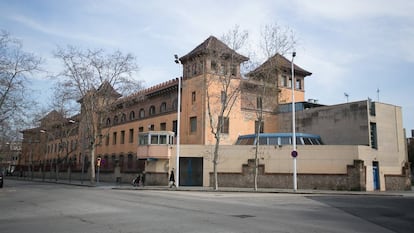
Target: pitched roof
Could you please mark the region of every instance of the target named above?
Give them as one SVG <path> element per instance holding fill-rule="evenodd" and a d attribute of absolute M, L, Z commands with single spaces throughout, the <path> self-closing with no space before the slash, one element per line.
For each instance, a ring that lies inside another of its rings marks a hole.
<path fill-rule="evenodd" d="M 262 72 L 268 69 L 272 66 L 277 66 L 277 68 L 284 68 L 288 70 L 291 70 L 291 61 L 282 55 L 278 53 L 277 54 L 270 58 L 261 65 L 254 70 L 248 73 L 247 76 L 251 76 L 254 74 Z M 295 64 L 294 65 L 294 69 L 295 73 L 299 73 L 305 76 L 308 76 L 312 74 L 312 73 L 302 68 Z"/>
<path fill-rule="evenodd" d="M 180 62 L 184 63 L 189 59 L 196 56 L 204 54 L 215 53 L 219 53 L 224 55 L 228 55 L 232 54 L 237 59 L 241 61 L 246 61 L 249 59 L 248 58 L 242 55 L 237 53 L 237 52 L 230 48 L 224 43 L 213 36 L 210 36 L 202 43 L 190 52 L 184 56 L 180 58 Z"/>
<path fill-rule="evenodd" d="M 85 97 L 90 96 L 91 96 L 96 93 L 97 94 L 101 96 L 111 97 L 118 98 L 122 96 L 121 94 L 117 92 L 109 82 L 105 80 L 98 88 L 99 89 L 92 88 L 91 90 L 87 91 L 85 95 L 80 98 L 77 102 L 82 103 Z"/>
<path fill-rule="evenodd" d="M 105 80 L 99 87 L 97 90 L 97 94 L 101 94 L 109 96 L 118 98 L 122 96 L 119 92 L 117 92 L 109 82 Z"/>

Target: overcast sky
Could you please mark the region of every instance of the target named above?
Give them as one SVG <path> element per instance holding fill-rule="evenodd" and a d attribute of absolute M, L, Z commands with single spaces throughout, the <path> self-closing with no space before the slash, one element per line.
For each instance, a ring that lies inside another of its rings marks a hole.
<path fill-rule="evenodd" d="M 349 101 L 365 100 L 369 97 L 374 100 L 403 107 L 404 127 L 409 131 L 414 128 L 414 100 L 413 96 L 414 78 L 410 77 L 414 72 L 414 1 L 406 0 L 285 0 L 218 0 L 214 1 L 178 0 L 170 1 L 153 0 L 149 1 L 131 0 L 0 0 L 0 29 L 5 29 L 24 43 L 24 50 L 37 54 L 45 59 L 44 69 L 57 73 L 60 68 L 59 62 L 53 58 L 52 53 L 59 46 L 73 45 L 84 48 L 103 48 L 109 51 L 119 50 L 136 55 L 140 70 L 135 79 L 144 80 L 147 87 L 181 76 L 181 68 L 174 63 L 173 54 L 183 56 L 212 35 L 218 38 L 237 24 L 240 28 L 248 31 L 253 49 L 264 25 L 276 22 L 280 25 L 291 28 L 295 33 L 299 41 L 295 63 L 314 74 L 305 80 L 305 99 L 317 99 L 322 104 L 338 104 L 348 101 L 344 94 L 349 94 Z M 33 80 L 32 85 L 40 99 L 50 98 L 47 91 L 50 87 L 50 81 L 40 76 Z"/>

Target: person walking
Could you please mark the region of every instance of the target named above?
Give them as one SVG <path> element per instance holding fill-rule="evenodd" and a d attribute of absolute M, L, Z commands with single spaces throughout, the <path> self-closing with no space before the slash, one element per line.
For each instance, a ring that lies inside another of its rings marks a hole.
<path fill-rule="evenodd" d="M 144 170 L 141 175 L 141 186 L 144 187 L 145 185 L 145 177 L 146 173 Z"/>
<path fill-rule="evenodd" d="M 170 188 L 175 187 L 176 187 L 175 180 L 174 169 L 172 169 L 170 174 L 169 181 L 169 186 Z"/>

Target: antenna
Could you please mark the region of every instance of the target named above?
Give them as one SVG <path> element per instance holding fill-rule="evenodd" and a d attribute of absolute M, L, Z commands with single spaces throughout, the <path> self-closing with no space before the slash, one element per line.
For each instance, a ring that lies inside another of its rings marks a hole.
<path fill-rule="evenodd" d="M 345 98 L 346 96 L 347 104 L 349 101 L 349 94 L 348 93 L 344 93 Z"/>
<path fill-rule="evenodd" d="M 380 90 L 381 89 L 377 88 L 377 102 L 379 102 L 380 96 Z"/>

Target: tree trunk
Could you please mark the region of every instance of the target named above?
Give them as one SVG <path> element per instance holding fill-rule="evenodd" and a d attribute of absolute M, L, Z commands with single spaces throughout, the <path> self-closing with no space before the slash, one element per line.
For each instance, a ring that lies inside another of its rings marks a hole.
<path fill-rule="evenodd" d="M 94 144 L 92 144 L 91 149 L 91 158 L 90 162 L 91 166 L 91 170 L 90 181 L 93 186 L 95 183 L 95 148 Z"/>
<path fill-rule="evenodd" d="M 217 170 L 218 160 L 219 154 L 218 156 L 219 148 L 219 141 L 220 143 L 219 137 L 217 137 L 214 149 L 213 167 L 214 177 L 214 190 L 218 191 L 218 177 Z"/>

